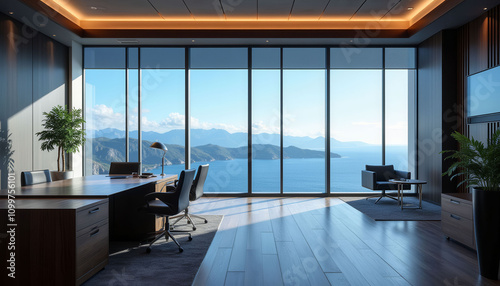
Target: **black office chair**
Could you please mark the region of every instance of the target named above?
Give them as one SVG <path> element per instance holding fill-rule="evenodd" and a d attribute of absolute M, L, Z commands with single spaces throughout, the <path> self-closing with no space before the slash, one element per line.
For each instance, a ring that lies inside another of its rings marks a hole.
<path fill-rule="evenodd" d="M 189 205 L 189 194 L 193 181 L 195 170 L 186 170 L 181 172 L 177 186 L 173 192 L 156 192 L 150 193 L 145 196 L 146 202 L 145 211 L 152 214 L 165 217 L 165 224 L 164 229 L 160 234 L 155 237 L 146 250 L 147 254 L 151 252 L 151 246 L 159 239 L 164 236 L 166 236 L 166 241 L 170 237 L 176 244 L 179 248 L 179 253 L 184 250 L 173 236 L 170 230 L 169 223 L 169 216 L 176 215 L 185 210 Z M 189 232 L 189 240 L 193 240 Z"/>
<path fill-rule="evenodd" d="M 207 164 L 205 165 L 200 165 L 197 172 L 196 177 L 191 188 L 190 195 L 189 197 L 190 201 L 194 201 L 198 199 L 203 196 L 203 189 L 206 178 L 208 173 L 209 165 Z M 196 226 L 192 218 L 192 217 L 202 219 L 206 223 L 208 222 L 206 218 L 193 214 L 189 214 L 189 208 L 185 208 L 184 214 L 177 216 L 171 217 L 171 219 L 178 218 L 174 223 L 170 224 L 170 229 L 173 230 L 176 223 L 178 223 L 181 219 L 185 218 L 189 221 L 187 222 L 192 224 L 192 229 L 196 231 Z M 176 187 L 170 186 L 167 187 L 167 192 Z"/>
<path fill-rule="evenodd" d="M 140 162 L 111 162 L 110 165 L 109 175 L 120 175 L 131 174 L 135 172 L 139 174 L 140 166 L 141 166 Z"/>
<path fill-rule="evenodd" d="M 52 182 L 50 170 L 46 169 L 47 170 L 31 171 L 21 172 L 21 186 L 26 186 L 43 183 L 50 182 Z"/>
<path fill-rule="evenodd" d="M 381 196 L 375 196 L 369 197 L 366 199 L 377 197 L 379 198 L 375 202 L 375 204 L 379 202 L 382 198 L 386 197 L 391 199 L 398 200 L 398 199 L 394 197 L 387 194 L 386 193 L 387 190 L 398 190 L 398 185 L 388 181 L 391 179 L 411 179 L 411 172 L 395 170 L 393 165 L 366 165 L 365 168 L 367 170 L 362 170 L 362 186 L 369 189 L 374 190 L 381 190 Z M 403 190 L 411 190 L 411 185 L 403 185 Z"/>

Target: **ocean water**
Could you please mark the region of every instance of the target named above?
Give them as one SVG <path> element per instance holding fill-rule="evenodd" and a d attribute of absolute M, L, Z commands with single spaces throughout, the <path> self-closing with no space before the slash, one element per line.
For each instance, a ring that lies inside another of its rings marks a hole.
<path fill-rule="evenodd" d="M 367 164 L 382 164 L 382 158 L 381 147 L 373 146 L 360 148 L 347 148 L 332 150 L 342 156 L 342 158 L 331 158 L 331 192 L 364 192 L 369 191 L 361 186 L 361 172 Z M 315 159 L 283 159 L 283 189 L 285 193 L 326 193 L 325 182 L 325 159 L 313 158 Z M 209 171 L 204 191 L 214 193 L 246 193 L 248 189 L 248 161 L 244 159 L 204 162 L 196 162 L 192 164 L 192 168 L 196 168 L 201 164 L 210 164 Z M 252 193 L 280 193 L 280 160 L 252 160 Z M 386 148 L 386 164 L 393 164 L 396 169 L 408 170 L 407 148 L 402 146 L 391 146 Z M 184 165 L 165 166 L 165 173 L 172 174 L 177 174 L 184 169 Z M 161 167 L 151 170 L 155 173 L 161 173 Z"/>

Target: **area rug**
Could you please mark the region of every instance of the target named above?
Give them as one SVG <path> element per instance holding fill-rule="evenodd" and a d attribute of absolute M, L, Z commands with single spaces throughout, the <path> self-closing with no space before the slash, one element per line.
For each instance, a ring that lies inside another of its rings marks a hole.
<path fill-rule="evenodd" d="M 377 204 L 374 203 L 377 198 L 371 198 L 367 200 L 363 197 L 351 198 L 340 198 L 354 208 L 367 215 L 371 218 L 377 221 L 441 221 L 441 207 L 438 205 L 423 201 L 422 204 L 422 209 L 410 209 L 410 208 L 402 210 L 401 209 L 397 201 L 386 198 L 381 199 Z M 404 197 L 404 205 L 410 207 L 418 206 L 418 198 L 414 197 Z"/>
<path fill-rule="evenodd" d="M 187 234 L 174 234 L 184 250 L 182 253 L 178 253 L 178 248 L 172 240 L 167 241 L 163 238 L 155 243 L 150 254 L 146 254 L 147 245 L 138 246 L 138 243 L 130 242 L 110 242 L 110 251 L 109 264 L 102 270 L 83 284 L 87 286 L 100 285 L 177 285 L 181 286 L 186 285 L 191 285 L 201 263 L 216 233 L 223 218 L 223 215 L 207 215 L 208 224 L 200 222 L 196 224 L 197 230 L 191 232 L 193 240 L 189 242 Z M 180 230 L 184 229 L 191 230 L 190 225 L 185 224 L 175 228 Z M 196 219 L 195 222 L 200 220 Z"/>

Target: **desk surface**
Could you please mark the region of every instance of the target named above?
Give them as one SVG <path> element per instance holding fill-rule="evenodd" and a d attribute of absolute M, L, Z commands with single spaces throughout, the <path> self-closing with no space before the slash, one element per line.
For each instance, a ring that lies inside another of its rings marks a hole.
<path fill-rule="evenodd" d="M 58 199 L 54 198 L 48 199 L 32 198 L 34 199 L 24 199 L 15 201 L 15 210 L 36 210 L 55 209 L 59 210 L 70 209 L 78 209 L 84 207 L 90 207 L 93 205 L 99 204 L 108 199 L 64 199 L 66 198 Z M 4 199 L 0 199 L 0 209 L 8 209 L 8 200 Z"/>
<path fill-rule="evenodd" d="M 49 198 L 51 197 L 62 198 L 108 197 L 115 194 L 151 183 L 170 181 L 177 179 L 177 175 L 167 174 L 168 175 L 149 178 L 134 178 L 112 179 L 103 175 L 97 175 L 81 177 L 71 179 L 33 185 L 31 186 L 17 187 L 14 195 L 16 198 L 25 197 L 40 197 Z M 0 197 L 7 197 L 8 190 L 0 190 Z"/>

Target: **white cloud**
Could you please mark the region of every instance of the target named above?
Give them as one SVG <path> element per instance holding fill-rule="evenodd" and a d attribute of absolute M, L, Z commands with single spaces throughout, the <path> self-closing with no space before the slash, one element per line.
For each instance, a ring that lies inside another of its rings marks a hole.
<path fill-rule="evenodd" d="M 255 134 L 266 133 L 275 134 L 279 134 L 280 132 L 279 124 L 277 127 L 276 125 L 270 126 L 263 122 L 264 121 L 260 121 L 258 122 L 254 122 L 252 125 L 252 132 Z"/>
<path fill-rule="evenodd" d="M 94 130 L 98 130 L 108 128 L 113 128 L 121 130 L 125 130 L 125 117 L 123 113 L 114 112 L 113 108 L 107 106 L 103 104 L 100 105 L 95 105 L 92 109 L 90 113 L 93 117 L 87 118 L 86 117 L 87 129 Z"/>
<path fill-rule="evenodd" d="M 113 128 L 121 130 L 125 130 L 125 115 L 114 111 L 113 108 L 105 105 L 95 105 L 91 110 L 92 117 L 87 119 L 87 130 L 99 130 L 107 128 Z M 161 133 L 176 129 L 183 129 L 185 126 L 185 116 L 178 113 L 171 113 L 165 118 L 160 121 L 150 120 L 143 110 L 142 119 L 142 131 L 153 131 Z M 223 129 L 231 133 L 240 132 L 246 132 L 246 126 L 237 126 L 229 124 L 217 124 L 205 122 L 201 122 L 198 118 L 191 117 L 191 128 L 196 129 Z M 137 130 L 138 122 L 138 118 L 137 113 L 132 112 L 129 116 L 129 122 L 130 130 Z M 150 111 L 147 109 L 146 113 Z"/>

